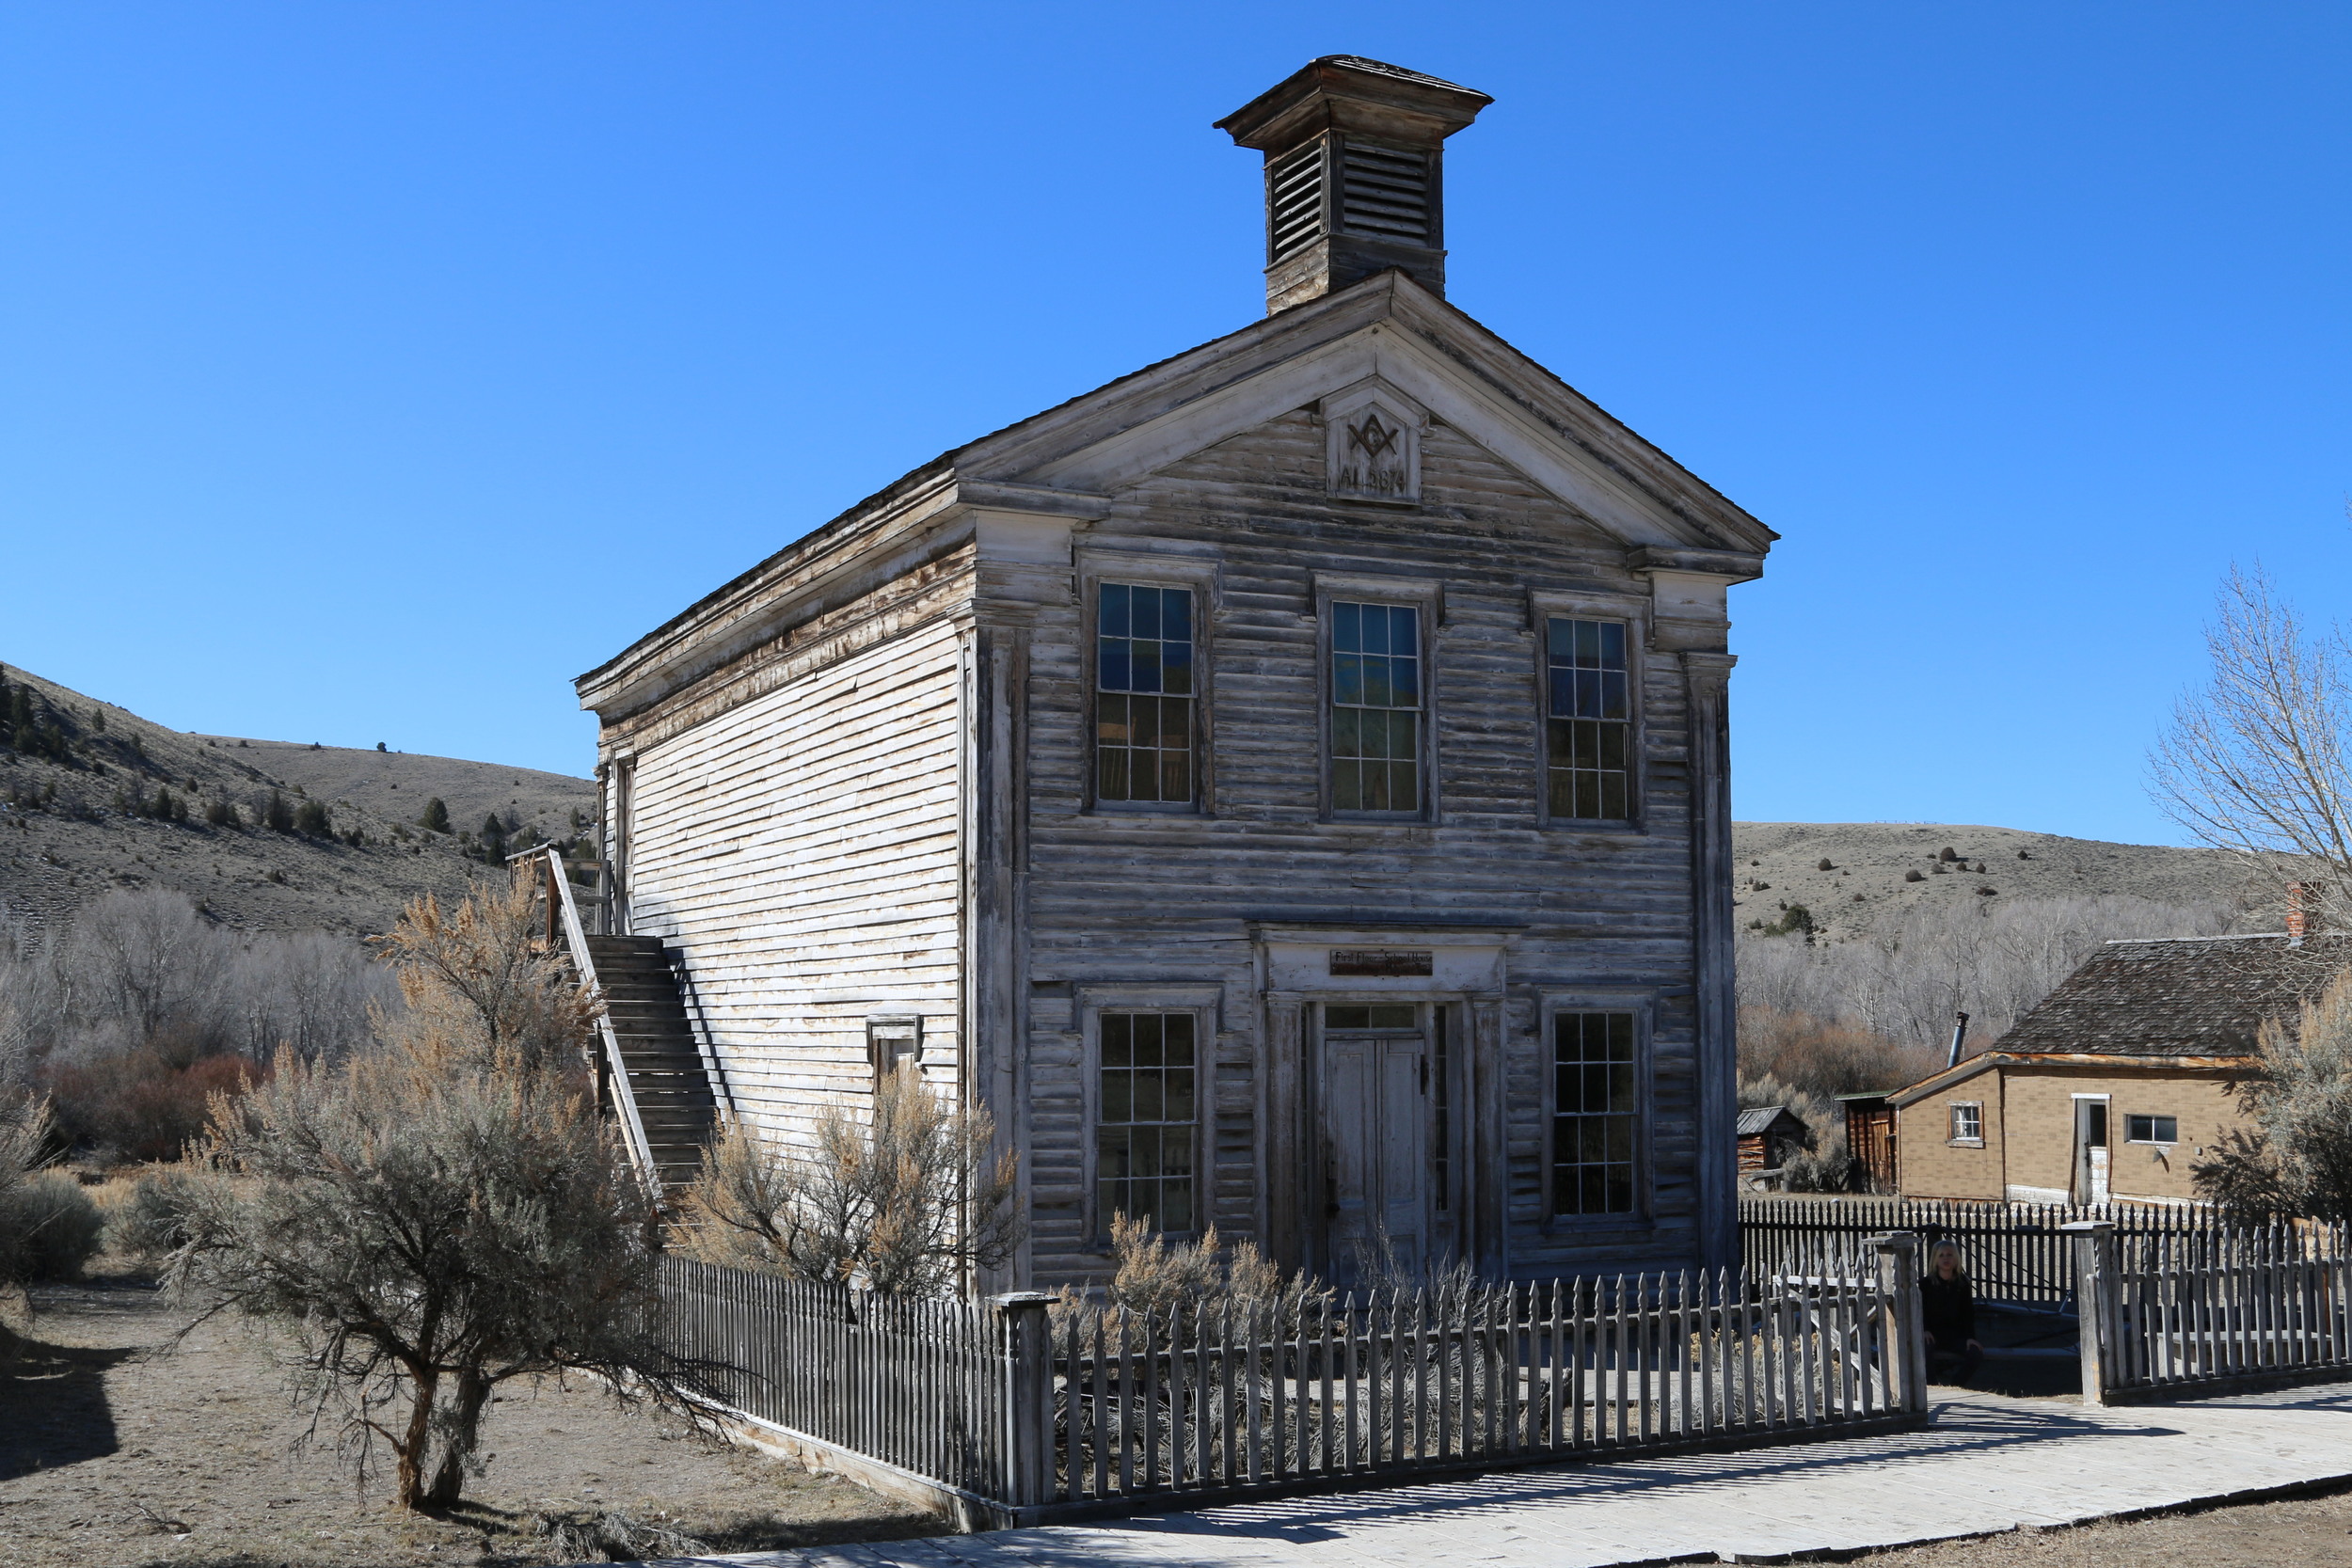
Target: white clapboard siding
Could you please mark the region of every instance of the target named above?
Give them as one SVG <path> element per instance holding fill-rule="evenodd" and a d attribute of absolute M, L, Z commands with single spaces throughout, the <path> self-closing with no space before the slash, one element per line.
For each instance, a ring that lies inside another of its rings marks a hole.
<path fill-rule="evenodd" d="M 792 1134 L 844 1091 L 866 1088 L 866 1018 L 878 1010 L 923 1014 L 926 1068 L 952 1075 L 957 1056 L 957 649 L 954 630 L 936 620 L 731 708 L 639 756 L 630 825 L 632 925 L 681 949 L 737 1103 L 755 1122 Z"/>

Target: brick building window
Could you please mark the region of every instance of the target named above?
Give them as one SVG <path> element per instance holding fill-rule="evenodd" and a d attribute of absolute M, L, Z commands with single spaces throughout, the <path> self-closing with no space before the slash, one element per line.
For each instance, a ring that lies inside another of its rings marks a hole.
<path fill-rule="evenodd" d="M 2169 1116 L 2141 1115 L 2126 1115 L 2127 1141 L 2135 1143 L 2171 1145 L 2178 1142 L 2177 1118 Z"/>
<path fill-rule="evenodd" d="M 1950 1127 L 1950 1141 L 1955 1144 L 1980 1146 L 1983 1142 L 1981 1104 L 1978 1102 L 1954 1102 L 1949 1105 Z"/>

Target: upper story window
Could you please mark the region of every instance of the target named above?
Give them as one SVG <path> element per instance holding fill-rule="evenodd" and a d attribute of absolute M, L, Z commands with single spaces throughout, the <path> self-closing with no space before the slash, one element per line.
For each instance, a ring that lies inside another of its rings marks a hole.
<path fill-rule="evenodd" d="M 1636 1055 L 1636 1016 L 1629 1012 L 1560 1012 L 1553 1017 L 1552 1213 L 1559 1215 L 1619 1214 L 1636 1211 L 1636 1165 L 1640 1113 Z"/>
<path fill-rule="evenodd" d="M 1422 809 L 1423 790 L 1421 613 L 1415 607 L 1335 601 L 1331 606 L 1330 736 L 1332 809 L 1345 813 L 1417 814 Z"/>
<path fill-rule="evenodd" d="M 1190 589 L 1104 582 L 1099 589 L 1095 708 L 1095 792 L 1098 801 L 1190 803 L 1196 797 L 1196 712 L 1192 594 Z"/>
<path fill-rule="evenodd" d="M 1552 818 L 1622 820 L 1632 816 L 1631 723 L 1626 622 L 1552 616 L 1547 620 L 1549 696 L 1547 725 L 1548 815 Z"/>

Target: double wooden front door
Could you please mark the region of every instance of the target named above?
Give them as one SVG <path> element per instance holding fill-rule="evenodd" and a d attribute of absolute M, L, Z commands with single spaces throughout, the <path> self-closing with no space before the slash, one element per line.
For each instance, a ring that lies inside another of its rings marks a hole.
<path fill-rule="evenodd" d="M 1446 1074 L 1442 1009 L 1424 1004 L 1333 1006 L 1323 1008 L 1319 1079 L 1325 1223 L 1322 1264 L 1326 1277 L 1343 1288 L 1359 1288 L 1378 1274 L 1421 1275 L 1451 1249 L 1442 1231 L 1443 1126 Z"/>

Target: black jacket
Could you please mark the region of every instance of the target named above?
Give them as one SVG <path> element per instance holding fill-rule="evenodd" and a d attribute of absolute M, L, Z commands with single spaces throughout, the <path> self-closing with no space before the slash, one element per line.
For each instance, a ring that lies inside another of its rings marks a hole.
<path fill-rule="evenodd" d="M 1937 1349 L 1957 1351 L 1976 1336 L 1972 1286 L 1964 1275 L 1957 1275 L 1948 1282 L 1932 1274 L 1921 1279 L 1922 1324 Z"/>

